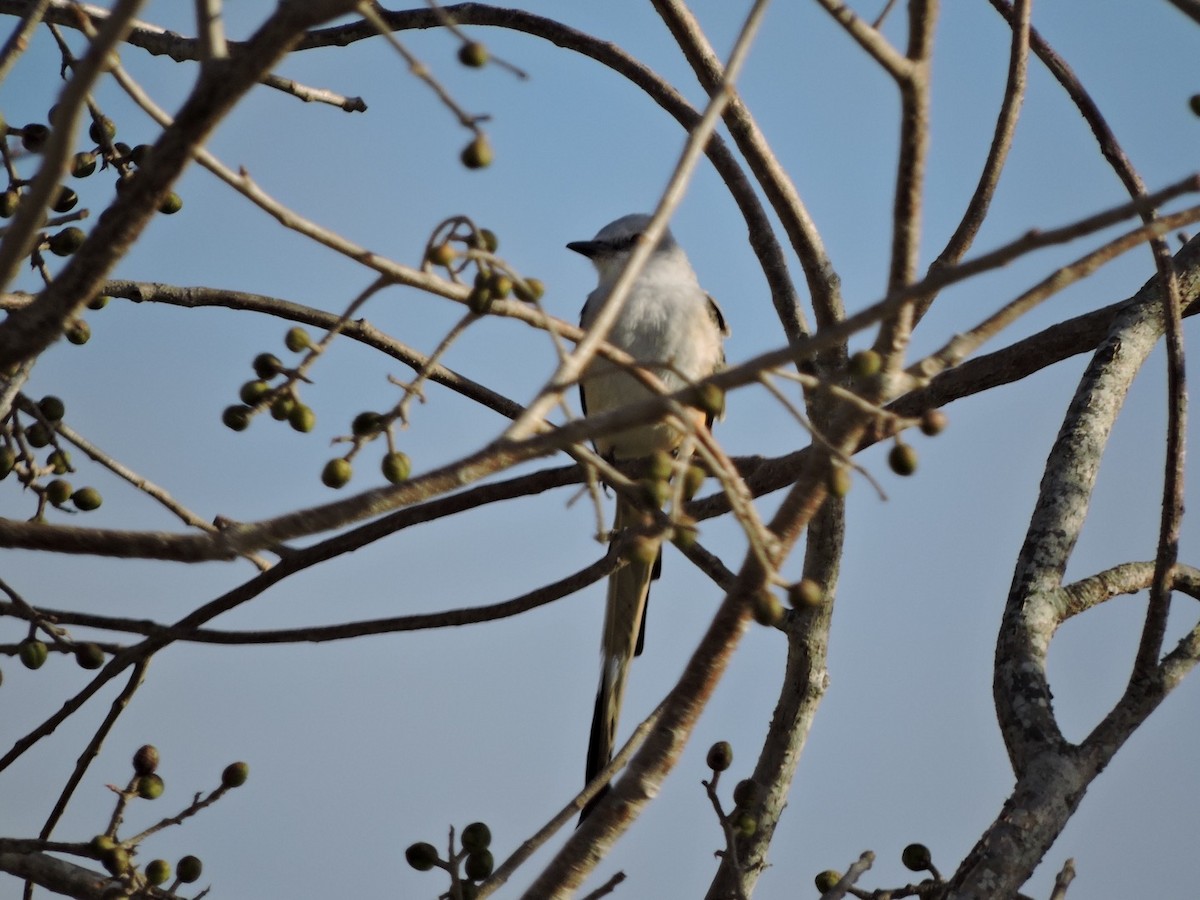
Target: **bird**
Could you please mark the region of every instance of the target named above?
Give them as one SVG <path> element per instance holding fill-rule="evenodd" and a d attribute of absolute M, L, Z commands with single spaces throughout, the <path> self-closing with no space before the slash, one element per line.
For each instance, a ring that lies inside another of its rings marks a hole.
<path fill-rule="evenodd" d="M 723 340 L 730 332 L 716 302 L 704 291 L 686 255 L 669 230 L 665 230 L 636 280 L 606 340 L 652 371 L 671 392 L 716 373 L 724 364 Z M 657 538 L 649 551 L 637 554 L 609 577 L 601 651 L 601 672 L 587 754 L 585 783 L 589 783 L 611 761 L 630 660 L 642 652 L 647 598 L 651 581 L 658 576 L 661 565 L 661 538 Z M 652 217 L 631 213 L 603 226 L 592 240 L 567 243 L 567 248 L 588 258 L 596 269 L 599 284 L 587 297 L 580 319 L 587 329 L 595 320 Z M 653 396 L 652 391 L 629 373 L 602 359 L 595 359 L 581 377 L 579 387 L 584 415 L 600 414 Z M 677 450 L 685 433 L 668 423 L 660 420 L 594 439 L 598 453 L 615 462 L 627 462 Z M 647 513 L 618 493 L 613 531 L 615 541 L 623 530 L 646 523 Z M 608 790 L 607 785 L 582 810 L 580 822 L 586 819 Z M 696 422 L 710 428 L 714 415 L 695 409 Z"/>

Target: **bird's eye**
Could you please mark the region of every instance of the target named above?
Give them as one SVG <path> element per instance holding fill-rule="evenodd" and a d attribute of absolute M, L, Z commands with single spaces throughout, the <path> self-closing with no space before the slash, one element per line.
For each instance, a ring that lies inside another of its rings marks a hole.
<path fill-rule="evenodd" d="M 616 250 L 624 250 L 631 249 L 641 237 L 641 233 L 630 235 L 619 240 L 616 245 Z"/>

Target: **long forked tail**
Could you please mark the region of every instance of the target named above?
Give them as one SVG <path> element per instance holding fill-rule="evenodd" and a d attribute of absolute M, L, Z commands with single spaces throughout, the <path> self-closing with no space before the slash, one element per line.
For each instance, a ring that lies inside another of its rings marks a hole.
<path fill-rule="evenodd" d="M 612 758 L 615 746 L 617 729 L 630 660 L 642 651 L 646 604 L 651 580 L 659 575 L 661 550 L 657 543 L 652 547 L 643 545 L 640 553 L 632 554 L 628 562 L 610 576 L 601 651 L 601 675 L 596 700 L 587 757 L 586 782 L 590 783 Z M 642 522 L 645 514 L 630 502 L 618 495 L 614 531 L 618 536 L 622 530 Z M 581 823 L 604 797 L 608 789 L 606 785 L 586 806 L 580 816 Z"/>

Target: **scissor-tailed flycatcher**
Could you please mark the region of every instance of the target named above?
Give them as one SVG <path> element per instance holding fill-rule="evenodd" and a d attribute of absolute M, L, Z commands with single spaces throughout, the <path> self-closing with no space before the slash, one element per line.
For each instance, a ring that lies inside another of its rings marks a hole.
<path fill-rule="evenodd" d="M 645 264 L 606 340 L 652 370 L 672 392 L 714 373 L 724 362 L 722 339 L 729 332 L 717 304 L 703 291 L 685 254 L 667 230 Z M 611 760 L 629 663 L 642 649 L 645 608 L 651 580 L 658 576 L 662 550 L 652 564 L 643 558 L 630 561 L 610 576 L 602 642 L 602 668 L 587 758 L 586 781 L 590 781 Z M 603 227 L 593 240 L 568 243 L 567 247 L 589 258 L 599 273 L 599 286 L 589 295 L 582 311 L 582 325 L 587 329 L 593 323 L 651 217 L 634 213 Z M 590 367 L 580 385 L 584 414 L 604 412 L 651 396 L 650 390 L 627 373 L 598 358 Z M 677 428 L 660 421 L 595 439 L 600 454 L 620 461 L 648 457 L 657 451 L 673 452 L 685 436 Z M 645 513 L 618 494 L 614 533 L 645 522 Z M 711 416 L 695 409 L 698 423 L 711 424 Z M 583 812 L 584 818 L 604 795 L 602 791 Z"/>

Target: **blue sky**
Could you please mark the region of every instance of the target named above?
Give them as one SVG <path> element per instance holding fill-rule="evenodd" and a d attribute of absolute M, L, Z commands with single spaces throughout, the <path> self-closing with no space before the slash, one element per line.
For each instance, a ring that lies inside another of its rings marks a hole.
<path fill-rule="evenodd" d="M 134 830 L 183 806 L 236 758 L 251 763 L 249 783 L 197 819 L 148 841 L 142 859 L 200 854 L 214 896 L 436 897 L 444 884 L 403 864 L 403 848 L 417 839 L 444 845 L 447 826 L 487 820 L 503 858 L 579 788 L 595 683 L 603 589 L 599 586 L 531 614 L 487 625 L 311 646 L 248 649 L 174 645 L 162 654 L 89 773 L 57 836 L 83 840 L 107 822 L 110 784 L 127 778 L 129 755 L 145 741 L 160 746 L 167 794 L 128 813 Z M 999 615 L 1046 456 L 1084 361 L 1080 357 L 1005 389 L 951 405 L 949 431 L 935 439 L 914 438 L 922 468 L 911 480 L 889 474 L 880 448 L 861 456 L 889 493 L 886 503 L 860 482 L 849 500 L 849 536 L 831 641 L 830 683 L 756 897 L 809 896 L 813 874 L 876 850 L 868 888 L 907 882 L 898 853 L 912 839 L 927 842 L 942 870 L 952 870 L 997 812 L 1012 779 L 991 707 L 991 661 Z M 349 114 L 260 88 L 223 124 L 209 148 L 303 214 L 397 260 L 415 265 L 434 225 L 460 212 L 497 231 L 506 259 L 547 284 L 546 308 L 572 321 L 595 276 L 565 245 L 624 213 L 652 209 L 684 142 L 678 126 L 631 86 L 599 65 L 522 34 L 468 29 L 531 75 L 523 82 L 498 68 L 463 70 L 444 32 L 402 35 L 468 110 L 489 113 L 495 165 L 469 173 L 457 161 L 468 136 L 381 41 L 298 54 L 280 74 L 367 100 L 366 114 Z M 83 348 L 57 344 L 38 364 L 28 390 L 65 398 L 70 425 L 202 514 L 248 520 L 331 499 L 317 475 L 355 412 L 396 402 L 386 376 L 410 374 L 349 341 L 334 346 L 305 392 L 319 425 L 306 437 L 264 420 L 236 436 L 218 423 L 259 351 L 280 351 L 284 322 L 217 310 L 190 311 L 117 302 L 88 317 L 95 337 Z M 771 9 L 739 87 L 819 225 L 854 311 L 883 294 L 898 114 L 893 86 L 814 4 L 777 3 Z M 231 630 L 299 626 L 497 602 L 564 575 L 598 557 L 590 508 L 565 489 L 406 532 L 290 580 L 214 624 Z M 1175 896 L 1200 877 L 1194 850 L 1198 689 L 1194 679 L 1181 687 L 1117 756 L 1024 892 L 1044 898 L 1063 859 L 1076 858 L 1075 896 L 1107 900 L 1157 892 Z M 1151 189 L 1195 171 L 1200 121 L 1189 112 L 1198 30 L 1165 2 L 1063 1 L 1035 5 L 1034 23 L 1080 74 Z M 352 264 L 286 231 L 196 167 L 181 179 L 182 214 L 157 218 L 115 277 L 255 291 L 337 311 L 372 279 Z M 722 839 L 701 787 L 706 747 L 721 738 L 735 745 L 734 781 L 750 769 L 769 718 L 785 655 L 779 633 L 751 631 L 662 795 L 598 869 L 593 888 L 621 868 L 630 878 L 616 896 L 702 896 Z M 938 30 L 924 264 L 951 233 L 976 180 L 1004 83 L 1008 33 L 987 3 L 946 2 Z M 1126 199 L 1064 94 L 1035 62 L 1015 146 L 978 251 Z M 249 565 L 139 563 L 6 553 L 3 578 L 33 603 L 171 621 L 251 575 Z M 1093 511 L 1068 575 L 1078 577 L 1154 552 L 1165 391 L 1160 357 L 1138 379 L 1106 455 Z M 672 227 L 733 327 L 726 353 L 735 363 L 783 342 L 737 210 L 713 170 L 702 165 Z M 1063 627 L 1049 655 L 1058 711 L 1069 736 L 1081 738 L 1119 693 L 1133 657 L 1142 604 L 1126 597 Z M 646 654 L 634 665 L 623 723 L 629 729 L 672 685 L 721 597 L 671 551 L 651 602 Z M 0 834 L 33 835 L 115 691 L 113 686 L 0 778 Z M 549 339 L 517 323 L 486 319 L 450 350 L 446 363 L 525 402 L 554 368 Z M 524 3 L 626 48 L 700 104 L 704 96 L 647 3 Z M 1093 243 L 1040 253 L 945 294 L 916 337 L 917 350 L 931 350 Z M 468 452 L 499 434 L 503 420 L 436 388 L 398 439 L 420 472 Z M 0 712 L 14 740 L 85 683 L 82 670 L 58 658 L 36 673 L 5 663 Z M 764 392 L 735 392 L 717 435 L 730 454 L 789 452 L 808 438 Z M 1016 324 L 1012 337 L 1131 295 L 1152 272 L 1149 252 L 1133 252 Z M 411 345 L 430 351 L 460 314 L 455 306 L 404 288 L 374 298 L 365 317 Z M 44 32 L 0 90 L 0 107 L 11 124 L 42 120 L 54 97 L 58 57 Z M 82 470 L 75 480 L 100 487 L 106 504 L 81 525 L 177 529 L 165 512 L 100 471 Z M 195 69 L 126 48 L 122 61 L 168 110 L 183 99 Z M 747 4 L 707 1 L 694 8 L 717 50 L 727 54 Z M 107 84 L 97 96 L 129 144 L 153 139 L 151 123 Z M 733 523 L 706 523 L 701 538 L 735 567 L 745 546 Z M 246 35 L 273 4 L 244 1 L 227 9 L 232 36 Z M 150 3 L 144 18 L 191 34 L 184 4 Z M 33 506 L 7 482 L 0 491 L 3 514 L 20 518 Z M 101 174 L 78 189 L 97 213 L 112 187 Z M 499 896 L 515 896 L 549 856 L 543 851 Z M 1179 599 L 1172 633 L 1192 625 L 1195 605 Z M 368 461 L 349 489 L 379 483 Z M 1195 529 L 1187 524 L 1182 559 L 1194 563 Z"/>

